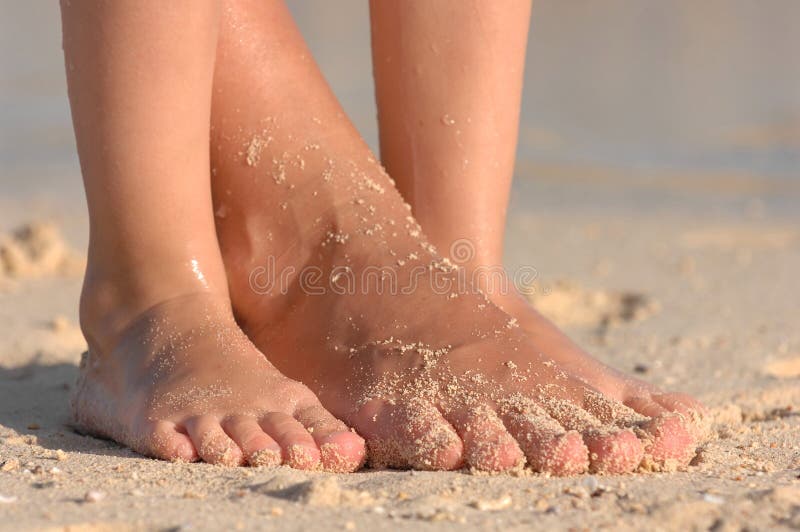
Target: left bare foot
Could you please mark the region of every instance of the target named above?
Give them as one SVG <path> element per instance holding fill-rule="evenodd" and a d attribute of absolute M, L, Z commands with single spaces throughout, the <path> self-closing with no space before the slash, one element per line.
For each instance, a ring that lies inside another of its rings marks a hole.
<path fill-rule="evenodd" d="M 585 472 L 626 473 L 643 464 L 663 468 L 689 463 L 696 447 L 684 420 L 663 410 L 646 416 L 618 400 L 624 393 L 609 397 L 552 357 L 549 343 L 520 331 L 513 319 L 472 287 L 458 287 L 453 265 L 433 251 L 392 183 L 356 136 L 343 154 L 309 139 L 322 138 L 322 129 L 314 122 L 294 119 L 288 132 L 277 122 L 267 124 L 269 142 L 260 144 L 260 160 L 248 164 L 246 151 L 219 157 L 217 186 L 226 192 L 217 196 L 218 229 L 235 311 L 243 329 L 257 346 L 269 346 L 270 360 L 285 374 L 308 385 L 331 413 L 352 426 L 367 440 L 371 464 L 426 469 L 452 469 L 465 465 L 478 470 L 501 471 L 516 467 L 526 459 L 538 471 L 561 475 Z M 604 370 L 602 384 L 613 382 L 610 370 Z M 346 133 L 334 138 L 346 145 Z"/>
<path fill-rule="evenodd" d="M 571 375 L 585 382 L 605 395 L 623 403 L 642 415 L 653 417 L 665 416 L 671 413 L 675 413 L 685 417 L 694 437 L 699 440 L 706 436 L 707 428 L 704 416 L 706 409 L 700 402 L 688 395 L 676 392 L 665 392 L 642 380 L 625 374 L 604 364 L 584 351 L 549 320 L 540 313 L 517 292 L 513 285 L 509 284 L 509 290 L 504 293 L 497 291 L 490 291 L 489 296 L 492 301 L 517 320 L 520 326 L 541 349 L 561 367 Z"/>
<path fill-rule="evenodd" d="M 234 310 L 241 326 L 257 346 L 268 346 L 269 359 L 284 373 L 307 384 L 331 413 L 354 427 L 367 441 L 372 464 L 431 469 L 453 469 L 465 464 L 478 470 L 504 471 L 526 460 L 538 471 L 564 475 L 591 471 L 621 473 L 636 470 L 644 457 L 659 466 L 688 463 L 696 448 L 683 419 L 672 414 L 649 418 L 605 395 L 552 360 L 548 345 L 522 332 L 508 315 L 473 288 L 452 286 L 454 270 L 429 244 L 394 185 L 346 118 L 317 70 L 282 4 L 249 1 L 231 2 L 223 15 L 215 74 L 211 143 L 214 199 L 218 233 Z"/>

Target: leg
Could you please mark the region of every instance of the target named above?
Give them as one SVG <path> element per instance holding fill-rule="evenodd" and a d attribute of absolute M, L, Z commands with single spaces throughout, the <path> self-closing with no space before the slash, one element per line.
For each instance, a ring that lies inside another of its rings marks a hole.
<path fill-rule="evenodd" d="M 485 2 L 478 0 L 443 0 L 435 2 L 386 2 L 374 0 L 370 4 L 374 74 L 379 115 L 381 160 L 414 210 L 415 215 L 433 242 L 445 253 L 453 241 L 460 238 L 470 238 L 477 249 L 472 264 L 501 264 L 503 239 L 505 219 L 514 165 L 526 43 L 532 0 Z"/>
<path fill-rule="evenodd" d="M 166 459 L 201 459 L 230 466 L 245 461 L 260 465 L 284 461 L 303 468 L 320 462 L 318 443 L 297 419 L 314 409 L 318 417 L 304 420 L 306 427 L 321 422 L 338 430 L 327 435 L 334 444 L 344 434 L 353 445 L 355 467 L 360 460 L 359 439 L 323 410 L 307 388 L 280 375 L 245 337 L 233 320 L 224 269 L 216 239 L 211 206 L 208 144 L 212 84 L 219 14 L 218 2 L 110 2 L 62 1 L 63 34 L 71 107 L 90 214 L 90 244 L 87 270 L 81 300 L 81 324 L 89 346 L 73 401 L 74 417 L 84 430 L 119 441 L 143 453 Z M 295 460 L 301 453 L 310 459 Z"/>
<path fill-rule="evenodd" d="M 445 0 L 437 2 L 370 2 L 373 34 L 373 57 L 379 115 L 382 160 L 434 244 L 446 252 L 456 240 L 468 238 L 476 249 L 471 261 L 465 265 L 469 269 L 502 265 L 503 230 L 513 171 L 530 7 L 530 0 L 496 2 Z M 581 350 L 517 294 L 504 294 L 484 286 L 492 300 L 515 318 L 545 352 L 567 370 L 609 396 L 633 406 L 639 412 L 650 416 L 677 410 L 686 413 L 701 408 L 697 402 L 682 395 L 658 393 L 640 381 L 625 376 L 605 366 Z"/>
<path fill-rule="evenodd" d="M 642 460 L 644 443 L 634 435 L 634 429 L 648 437 L 645 419 L 566 374 L 541 355 L 507 315 L 470 288 L 459 289 L 457 269 L 435 252 L 392 183 L 344 115 L 313 61 L 284 4 L 259 0 L 231 0 L 224 3 L 212 109 L 212 185 L 218 232 L 235 312 L 244 330 L 257 346 L 269 346 L 269 359 L 286 375 L 306 383 L 332 413 L 352 425 L 367 441 L 371 464 L 446 470 L 464 465 L 481 470 L 506 470 L 527 459 L 537 470 L 565 474 L 591 470 L 616 472 L 631 471 Z M 681 447 L 678 460 L 687 460 L 688 445 Z"/>

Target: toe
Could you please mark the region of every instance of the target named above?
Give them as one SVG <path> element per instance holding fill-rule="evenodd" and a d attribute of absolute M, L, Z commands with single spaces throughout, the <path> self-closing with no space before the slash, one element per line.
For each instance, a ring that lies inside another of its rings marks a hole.
<path fill-rule="evenodd" d="M 674 412 L 685 414 L 697 413 L 702 414 L 707 414 L 707 409 L 701 402 L 686 394 L 672 392 L 670 393 L 651 393 L 652 399 L 668 410 Z"/>
<path fill-rule="evenodd" d="M 670 411 L 662 405 L 657 402 L 649 395 L 642 395 L 629 398 L 624 403 L 633 410 L 640 414 L 649 418 L 654 418 L 669 413 Z"/>
<path fill-rule="evenodd" d="M 588 450 L 579 433 L 575 431 L 565 431 L 561 425 L 536 405 L 527 405 L 526 407 L 509 411 L 503 415 L 503 420 L 509 431 L 519 443 L 533 469 L 537 472 L 561 476 L 573 475 L 583 473 L 589 466 Z"/>
<path fill-rule="evenodd" d="M 689 419 L 682 414 L 671 412 L 649 397 L 636 397 L 625 401 L 629 406 L 638 412 L 653 418 L 638 425 L 636 431 L 644 443 L 645 455 L 645 466 L 655 469 L 669 469 L 687 464 L 695 454 L 696 438 Z"/>
<path fill-rule="evenodd" d="M 153 457 L 166 460 L 192 462 L 198 460 L 198 455 L 193 444 L 191 439 L 185 434 L 179 431 L 178 427 L 173 423 L 165 421 L 158 421 L 147 427 L 142 432 L 147 435 L 142 442 L 141 449 L 142 453 Z"/>
<path fill-rule="evenodd" d="M 282 460 L 280 447 L 274 439 L 265 433 L 254 417 L 236 416 L 224 421 L 222 426 L 225 431 L 241 450 L 247 463 L 252 466 L 279 466 Z"/>
<path fill-rule="evenodd" d="M 461 438 L 464 448 L 464 461 L 469 468 L 480 471 L 499 472 L 524 464 L 524 455 L 518 443 L 507 430 L 494 410 L 485 405 L 456 411 L 447 416 Z"/>
<path fill-rule="evenodd" d="M 357 434 L 349 430 L 345 424 L 334 417 L 320 405 L 318 404 L 298 409 L 295 413 L 295 418 L 310 432 L 320 451 L 322 468 L 327 471 L 341 473 L 356 471 L 364 464 L 366 454 L 365 441 Z"/>
<path fill-rule="evenodd" d="M 553 398 L 544 398 L 541 402 L 541 404 L 547 414 L 554 419 L 566 430 L 575 430 L 579 432 L 584 433 L 590 429 L 599 428 L 603 425 L 598 418 L 585 409 L 568 400 Z"/>
<path fill-rule="evenodd" d="M 353 418 L 353 424 L 358 432 L 366 438 L 370 465 L 376 468 L 389 467 L 428 470 L 450 470 L 458 468 L 462 464 L 463 444 L 455 430 L 432 404 L 417 398 L 393 404 L 380 400 L 373 400 L 364 405 Z"/>
<path fill-rule="evenodd" d="M 207 415 L 190 418 L 184 425 L 201 459 L 208 463 L 229 466 L 236 466 L 243 464 L 243 455 L 241 450 L 223 429 L 216 417 Z"/>
<path fill-rule="evenodd" d="M 639 423 L 646 421 L 647 417 L 619 401 L 613 399 L 595 390 L 587 389 L 584 394 L 583 401 L 583 408 L 595 417 L 603 424 L 613 425 L 626 428 L 631 427 Z"/>
<path fill-rule="evenodd" d="M 589 469 L 591 473 L 616 474 L 629 473 L 636 469 L 641 462 L 644 454 L 643 444 L 630 429 L 620 429 L 615 427 L 605 428 L 599 429 L 593 429 L 586 431 L 583 435 L 583 439 L 589 451 L 590 462 Z"/>
<path fill-rule="evenodd" d="M 313 438 L 303 424 L 287 414 L 275 412 L 266 415 L 259 421 L 264 431 L 278 443 L 282 450 L 283 463 L 297 469 L 312 470 L 319 467 L 321 458 L 319 450 Z"/>
<path fill-rule="evenodd" d="M 609 422 L 604 423 L 590 411 L 569 401 L 559 400 L 553 400 L 543 403 L 547 412 L 568 430 L 575 430 L 581 433 L 589 453 L 590 462 L 589 469 L 594 472 L 611 473 L 623 473 L 633 471 L 641 462 L 643 454 L 642 445 L 630 429 L 621 429 L 614 426 L 615 418 L 624 414 L 602 400 L 602 408 L 595 408 L 601 416 L 610 416 Z M 598 398 L 592 404 L 596 407 Z M 608 412 L 609 407 L 613 409 L 613 413 Z M 586 403 L 586 393 L 583 401 Z"/>
<path fill-rule="evenodd" d="M 696 441 L 683 418 L 678 414 L 664 414 L 647 422 L 640 427 L 641 432 L 640 436 L 644 443 L 646 465 L 648 465 L 654 469 L 662 469 L 669 470 L 688 465 L 695 454 L 696 448 Z"/>
<path fill-rule="evenodd" d="M 709 417 L 707 408 L 700 402 L 688 395 L 679 393 L 657 393 L 651 395 L 652 399 L 667 410 L 671 412 L 675 412 L 684 416 L 689 430 L 692 436 L 696 441 L 701 442 L 707 440 L 711 434 L 711 422 Z"/>

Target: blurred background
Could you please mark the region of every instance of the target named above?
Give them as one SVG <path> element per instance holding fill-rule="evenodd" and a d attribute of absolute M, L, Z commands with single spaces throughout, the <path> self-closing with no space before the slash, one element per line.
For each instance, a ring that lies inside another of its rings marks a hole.
<path fill-rule="evenodd" d="M 513 210 L 557 208 L 654 210 L 739 213 L 765 209 L 780 217 L 797 206 L 800 184 L 795 173 L 800 164 L 800 3 L 795 0 L 670 0 L 584 0 L 580 1 L 536 0 L 529 44 L 515 195 Z M 40 212 L 57 217 L 72 239 L 84 240 L 86 220 L 63 73 L 58 4 L 48 0 L 0 0 L 0 207 L 4 226 Z M 377 143 L 366 0 L 297 0 L 289 4 L 319 63 L 353 121 L 373 148 Z"/>

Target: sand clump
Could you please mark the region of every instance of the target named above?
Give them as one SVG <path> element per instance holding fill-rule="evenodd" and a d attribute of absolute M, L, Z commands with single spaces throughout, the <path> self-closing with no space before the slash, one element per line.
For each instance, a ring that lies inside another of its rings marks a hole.
<path fill-rule="evenodd" d="M 321 475 L 305 480 L 306 476 L 301 473 L 294 471 L 290 473 L 278 473 L 267 482 L 251 487 L 253 491 L 288 501 L 316 507 L 363 506 L 374 504 L 374 498 L 367 492 L 343 488 L 335 476 Z"/>
<path fill-rule="evenodd" d="M 797 356 L 789 358 L 785 358 L 772 361 L 765 365 L 764 370 L 765 374 L 778 379 L 787 379 L 800 377 L 800 356 Z"/>
<path fill-rule="evenodd" d="M 661 306 L 652 298 L 639 292 L 618 292 L 606 290 L 593 290 L 584 288 L 574 282 L 565 280 L 559 280 L 542 286 L 531 286 L 523 292 L 538 311 L 560 326 L 578 326 L 607 327 L 622 323 L 642 320 L 650 317 L 659 312 Z"/>
<path fill-rule="evenodd" d="M 66 276 L 76 276 L 83 273 L 85 266 L 84 258 L 68 246 L 56 225 L 46 222 L 33 222 L 21 226 L 9 234 L 0 234 L 0 278 L 10 278 L 15 279 L 40 277 L 57 275 Z"/>

